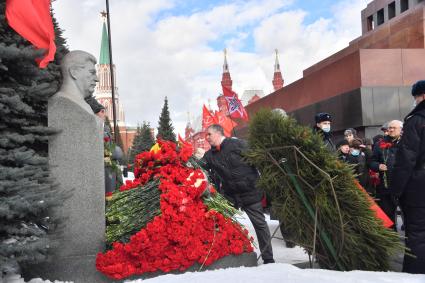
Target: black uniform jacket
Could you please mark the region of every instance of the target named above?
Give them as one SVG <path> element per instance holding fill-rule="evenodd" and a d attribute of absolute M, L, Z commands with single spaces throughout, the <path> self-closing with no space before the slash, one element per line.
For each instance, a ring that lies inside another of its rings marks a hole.
<path fill-rule="evenodd" d="M 391 177 L 390 191 L 395 195 L 399 197 L 402 204 L 417 207 L 425 207 L 425 101 L 420 102 L 413 111 L 407 115 L 403 129 L 403 134 L 398 147 L 398 151 L 396 155 L 394 168 Z"/>

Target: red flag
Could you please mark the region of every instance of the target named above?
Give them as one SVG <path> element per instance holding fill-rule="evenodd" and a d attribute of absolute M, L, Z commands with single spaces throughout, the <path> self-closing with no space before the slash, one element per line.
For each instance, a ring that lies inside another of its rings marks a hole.
<path fill-rule="evenodd" d="M 202 122 L 202 126 L 203 130 L 207 129 L 210 125 L 215 124 L 219 123 L 218 122 L 217 120 L 206 107 L 207 106 L 203 105 L 203 111 Z"/>
<path fill-rule="evenodd" d="M 215 117 L 219 125 L 220 125 L 223 127 L 225 136 L 227 137 L 231 137 L 233 128 L 237 126 L 237 124 L 228 117 L 225 114 L 225 113 L 218 111 L 215 112 Z"/>
<path fill-rule="evenodd" d="M 24 38 L 31 42 L 37 49 L 46 49 L 45 57 L 36 59 L 40 68 L 45 68 L 49 62 L 54 60 L 54 56 L 56 51 L 56 47 L 54 41 L 55 38 L 54 29 L 50 12 L 50 0 L 6 0 L 6 17 L 10 26 L 19 34 Z"/>
<path fill-rule="evenodd" d="M 249 119 L 248 115 L 240 100 L 239 99 L 237 94 L 225 86 L 223 86 L 223 94 L 227 102 L 228 110 L 231 118 L 240 118 L 246 121 L 250 120 Z"/>

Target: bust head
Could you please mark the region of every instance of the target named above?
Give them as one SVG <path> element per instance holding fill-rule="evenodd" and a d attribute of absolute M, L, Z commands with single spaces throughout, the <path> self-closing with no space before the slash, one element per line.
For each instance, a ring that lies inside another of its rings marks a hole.
<path fill-rule="evenodd" d="M 69 92 L 73 97 L 73 93 L 76 93 L 76 95 L 84 99 L 90 96 L 94 91 L 96 84 L 98 80 L 95 67 L 96 61 L 94 56 L 84 51 L 76 50 L 77 51 L 72 51 L 65 55 L 62 61 L 61 66 L 62 73 L 63 77 L 63 84 L 61 90 L 65 92 Z"/>

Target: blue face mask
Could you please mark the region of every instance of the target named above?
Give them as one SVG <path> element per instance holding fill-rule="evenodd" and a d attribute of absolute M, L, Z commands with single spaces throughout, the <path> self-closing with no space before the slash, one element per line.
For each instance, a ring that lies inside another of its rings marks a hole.
<path fill-rule="evenodd" d="M 356 156 L 358 156 L 360 154 L 360 150 L 356 149 L 354 149 L 351 151 L 351 155 Z"/>
<path fill-rule="evenodd" d="M 331 129 L 330 125 L 323 125 L 325 126 L 321 126 L 323 127 L 321 128 L 323 132 L 328 133 L 329 133 Z"/>

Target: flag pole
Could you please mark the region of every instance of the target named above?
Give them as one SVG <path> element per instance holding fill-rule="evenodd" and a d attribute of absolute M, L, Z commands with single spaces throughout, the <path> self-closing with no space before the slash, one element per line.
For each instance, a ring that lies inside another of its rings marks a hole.
<path fill-rule="evenodd" d="M 117 122 L 116 114 L 115 95 L 115 87 L 113 66 L 112 53 L 111 31 L 110 22 L 109 1 L 110 0 L 106 0 L 106 5 L 107 23 L 108 37 L 109 57 L 110 69 L 111 69 L 110 73 L 112 92 L 112 103 L 114 130 L 114 141 L 116 145 L 118 140 L 117 136 L 119 133 Z"/>

